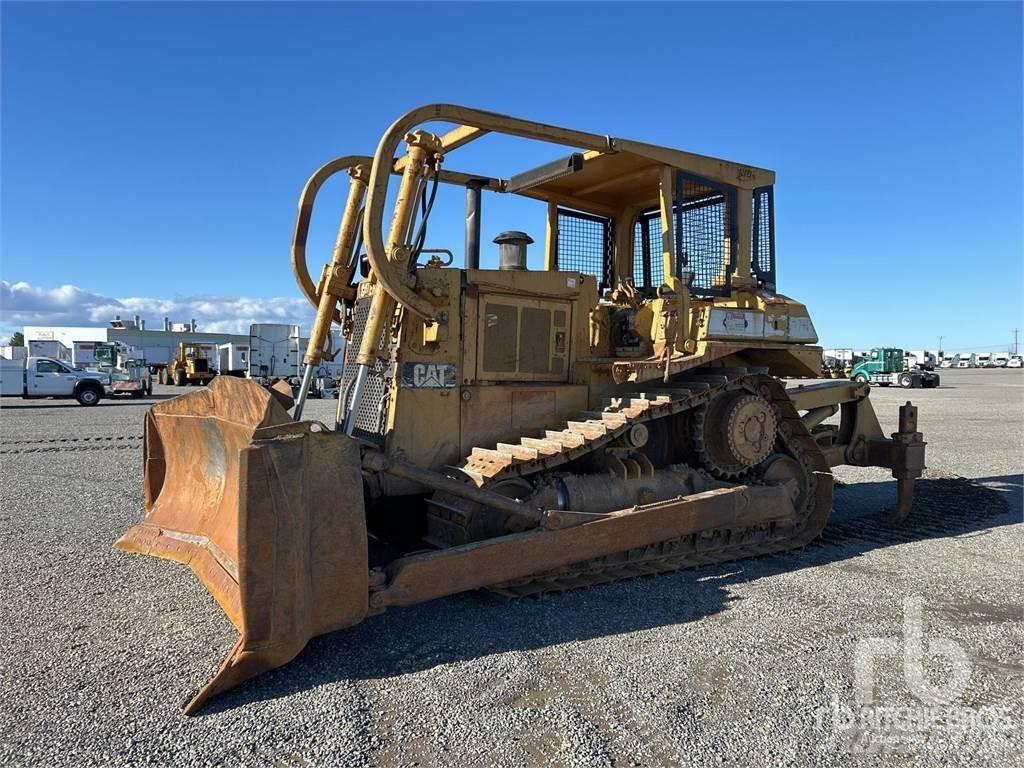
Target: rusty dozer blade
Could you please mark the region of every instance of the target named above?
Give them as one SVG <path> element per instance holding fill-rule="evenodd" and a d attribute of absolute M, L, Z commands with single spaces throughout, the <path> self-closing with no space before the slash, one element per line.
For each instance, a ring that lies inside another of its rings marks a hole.
<path fill-rule="evenodd" d="M 354 625 L 366 617 L 368 596 L 367 544 L 359 447 L 355 440 L 330 432 L 317 422 L 293 423 L 275 395 L 251 381 L 225 376 L 215 378 L 209 387 L 154 405 L 145 416 L 144 520 L 125 533 L 115 545 L 121 549 L 179 561 L 190 566 L 238 629 L 241 636 L 218 671 L 184 708 L 186 715 L 197 711 L 208 698 L 293 659 L 313 636 Z"/>

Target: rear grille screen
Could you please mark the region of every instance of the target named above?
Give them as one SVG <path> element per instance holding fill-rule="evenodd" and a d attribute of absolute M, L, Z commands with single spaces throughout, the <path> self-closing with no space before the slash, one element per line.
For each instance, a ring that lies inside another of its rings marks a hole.
<path fill-rule="evenodd" d="M 521 372 L 536 373 L 550 373 L 551 341 L 551 310 L 523 307 L 521 318 L 521 335 L 519 368 Z"/>
<path fill-rule="evenodd" d="M 522 378 L 547 381 L 564 380 L 568 370 L 567 361 L 570 350 L 570 317 L 565 303 L 531 299 L 489 298 L 482 301 L 481 336 L 482 349 L 480 354 L 478 377 L 483 380 L 517 380 Z"/>
<path fill-rule="evenodd" d="M 483 368 L 490 372 L 509 373 L 516 371 L 516 351 L 518 347 L 518 307 L 492 303 L 486 303 L 485 308 L 484 353 Z"/>

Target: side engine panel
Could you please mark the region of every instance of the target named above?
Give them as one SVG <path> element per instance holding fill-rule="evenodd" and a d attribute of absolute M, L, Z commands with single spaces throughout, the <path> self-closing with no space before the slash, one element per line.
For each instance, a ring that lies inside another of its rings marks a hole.
<path fill-rule="evenodd" d="M 549 425 L 587 408 L 589 388 L 578 380 L 575 362 L 580 349 L 585 349 L 589 309 L 597 303 L 597 285 L 593 277 L 577 273 L 439 269 L 420 269 L 418 280 L 432 288 L 442 321 L 435 328 L 425 328 L 422 321 L 407 313 L 403 318 L 398 341 L 388 363 L 379 363 L 388 394 L 381 412 L 384 418 L 380 439 L 389 453 L 396 451 L 417 465 L 434 469 L 455 463 L 475 446 L 491 445 Z M 416 491 L 411 485 L 389 477 L 386 492 L 395 496 Z"/>

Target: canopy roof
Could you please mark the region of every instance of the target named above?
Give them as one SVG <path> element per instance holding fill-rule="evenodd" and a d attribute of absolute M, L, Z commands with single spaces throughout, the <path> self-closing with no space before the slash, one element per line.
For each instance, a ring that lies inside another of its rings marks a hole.
<path fill-rule="evenodd" d="M 582 169 L 530 187 L 522 192 L 532 197 L 570 198 L 599 207 L 620 208 L 624 205 L 653 203 L 657 200 L 659 175 L 664 166 L 672 167 L 716 183 L 751 189 L 773 184 L 775 179 L 773 171 L 663 147 L 619 139 L 612 139 L 613 150 L 609 152 L 590 151 L 584 154 Z"/>

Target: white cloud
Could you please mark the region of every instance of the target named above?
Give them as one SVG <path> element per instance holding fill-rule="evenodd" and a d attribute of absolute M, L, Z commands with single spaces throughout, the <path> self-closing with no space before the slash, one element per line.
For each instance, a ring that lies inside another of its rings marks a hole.
<path fill-rule="evenodd" d="M 11 283 L 0 279 L 0 336 L 5 338 L 27 325 L 81 326 L 104 326 L 117 315 L 128 320 L 137 314 L 146 320 L 148 330 L 162 328 L 163 317 L 168 317 L 174 322 L 187 322 L 195 318 L 199 331 L 248 334 L 249 324 L 257 322 L 279 322 L 299 325 L 304 333 L 308 333 L 313 317 L 313 309 L 305 298 L 300 296 L 262 298 L 215 295 L 208 294 L 170 298 L 131 297 L 115 298 L 94 293 L 73 285 L 63 285 L 56 288 L 44 288 L 24 282 Z"/>

